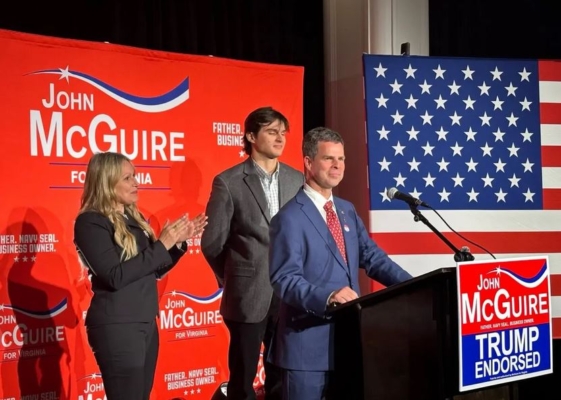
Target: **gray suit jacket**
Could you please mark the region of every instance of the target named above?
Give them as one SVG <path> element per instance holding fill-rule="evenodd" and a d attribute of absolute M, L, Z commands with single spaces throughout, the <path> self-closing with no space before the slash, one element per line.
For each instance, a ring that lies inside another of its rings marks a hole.
<path fill-rule="evenodd" d="M 223 288 L 223 296 L 220 310 L 223 318 L 237 322 L 254 323 L 262 321 L 266 316 L 273 294 L 269 278 L 268 253 L 270 216 L 266 198 L 253 161 L 249 159 L 221 173 L 214 178 L 211 195 L 206 210 L 208 224 L 203 233 L 201 243 L 202 252 Z M 297 193 L 304 183 L 304 174 L 289 166 L 280 162 L 279 171 L 279 201 L 281 207 Z"/>

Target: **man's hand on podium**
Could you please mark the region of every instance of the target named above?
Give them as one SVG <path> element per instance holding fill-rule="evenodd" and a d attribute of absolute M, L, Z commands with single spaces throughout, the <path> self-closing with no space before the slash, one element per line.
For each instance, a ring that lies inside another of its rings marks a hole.
<path fill-rule="evenodd" d="M 349 287 L 347 286 L 335 291 L 329 296 L 328 301 L 328 307 L 334 307 L 339 304 L 343 304 L 350 301 L 357 299 L 358 297 L 357 293 Z"/>

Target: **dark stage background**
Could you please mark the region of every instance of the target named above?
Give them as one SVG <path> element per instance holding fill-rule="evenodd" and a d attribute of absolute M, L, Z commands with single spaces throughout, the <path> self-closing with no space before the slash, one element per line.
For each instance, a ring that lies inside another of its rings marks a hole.
<path fill-rule="evenodd" d="M 304 91 L 304 130 L 325 124 L 324 95 L 323 0 L 137 0 L 133 1 L 87 0 L 32 1 L 28 0 L 2 0 L 0 4 L 0 28 L 59 37 L 108 42 L 145 48 L 190 54 L 209 55 L 251 61 L 304 66 L 305 70 Z M 561 59 L 561 1 L 555 0 L 429 0 L 430 52 L 432 56 L 451 56 Z M 522 382 L 519 387 L 520 400 L 558 398 L 560 394 L 546 395 L 551 389 L 555 393 L 554 380 L 559 378 L 561 366 L 561 347 L 557 339 L 555 346 L 554 374 Z"/>
<path fill-rule="evenodd" d="M 324 64 L 322 0 L 59 0 L 52 1 L 30 0 L 3 0 L 0 4 L 0 28 L 53 36 L 94 41 L 102 41 L 151 49 L 202 55 L 209 55 L 251 61 L 304 66 L 305 70 L 304 89 L 304 130 L 325 124 Z M 432 56 L 450 56 L 561 59 L 561 2 L 553 0 L 429 0 L 430 52 Z"/>

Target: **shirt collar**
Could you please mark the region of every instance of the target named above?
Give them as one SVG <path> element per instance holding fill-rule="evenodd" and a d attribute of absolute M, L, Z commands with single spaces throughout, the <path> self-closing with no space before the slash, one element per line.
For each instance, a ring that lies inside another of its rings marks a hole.
<path fill-rule="evenodd" d="M 277 177 L 279 173 L 280 164 L 277 160 L 277 164 L 275 170 L 270 174 L 265 171 L 260 165 L 256 163 L 254 159 L 252 157 L 252 161 L 255 167 L 258 174 L 261 178 L 270 178 Z"/>
<path fill-rule="evenodd" d="M 333 195 L 332 193 L 328 199 L 327 199 L 321 194 L 306 183 L 304 185 L 304 192 L 315 202 L 323 207 L 328 201 L 332 201 L 333 203 Z"/>

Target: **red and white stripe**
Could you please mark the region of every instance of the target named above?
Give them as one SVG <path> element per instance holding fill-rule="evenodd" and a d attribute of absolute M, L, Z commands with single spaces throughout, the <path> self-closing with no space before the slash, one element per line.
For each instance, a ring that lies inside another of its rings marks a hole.
<path fill-rule="evenodd" d="M 553 338 L 561 338 L 561 62 L 546 61 L 539 63 L 540 121 L 542 152 L 542 175 L 544 210 L 521 211 L 515 210 L 501 211 L 447 210 L 439 212 L 452 228 L 470 240 L 488 249 L 498 258 L 507 258 L 537 255 L 547 255 L 549 259 L 551 282 L 553 329 Z M 377 211 L 370 211 L 370 230 L 372 238 L 397 262 L 409 271 L 412 275 L 417 276 L 438 268 L 455 266 L 452 251 L 433 233 L 422 222 L 414 222 L 411 211 Z M 467 245 L 477 260 L 492 259 L 489 255 L 456 235 L 430 210 L 422 211 L 424 216 L 458 248 Z"/>

